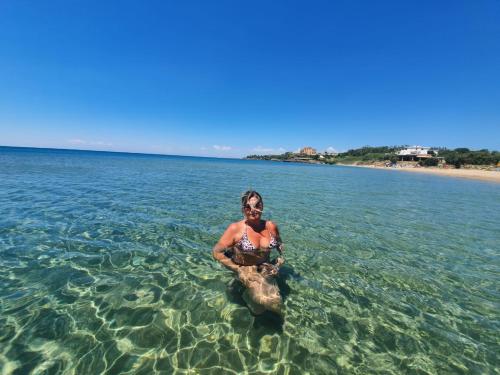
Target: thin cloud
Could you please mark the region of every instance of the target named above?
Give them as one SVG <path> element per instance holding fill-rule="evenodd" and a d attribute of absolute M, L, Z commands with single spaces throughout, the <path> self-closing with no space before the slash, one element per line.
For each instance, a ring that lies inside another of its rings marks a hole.
<path fill-rule="evenodd" d="M 68 143 L 76 145 L 83 145 L 87 143 L 83 140 L 79 139 L 71 139 L 67 141 L 69 142 Z"/>
<path fill-rule="evenodd" d="M 89 141 L 81 139 L 71 139 L 67 142 L 73 145 L 86 146 L 93 146 L 108 147 L 113 146 L 113 144 L 108 142 L 98 141 Z"/>
<path fill-rule="evenodd" d="M 276 148 L 269 148 L 263 147 L 259 145 L 259 146 L 256 147 L 252 149 L 252 152 L 263 153 L 284 153 L 286 150 L 282 147 Z"/>
<path fill-rule="evenodd" d="M 330 148 L 329 146 L 326 150 L 326 152 L 331 153 L 338 153 L 338 151 L 334 148 L 330 146 Z"/>
<path fill-rule="evenodd" d="M 217 145 L 213 145 L 213 148 L 218 151 L 228 151 L 232 150 L 232 147 L 230 146 Z"/>

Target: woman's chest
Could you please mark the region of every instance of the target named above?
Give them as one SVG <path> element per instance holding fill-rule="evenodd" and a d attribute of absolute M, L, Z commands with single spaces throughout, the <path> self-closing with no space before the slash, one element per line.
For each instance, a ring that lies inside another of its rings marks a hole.
<path fill-rule="evenodd" d="M 239 242 L 242 246 L 241 247 L 245 250 L 252 250 L 269 251 L 270 249 L 271 239 L 264 234 L 258 234 L 254 233 L 252 234 L 244 233 L 241 238 Z"/>

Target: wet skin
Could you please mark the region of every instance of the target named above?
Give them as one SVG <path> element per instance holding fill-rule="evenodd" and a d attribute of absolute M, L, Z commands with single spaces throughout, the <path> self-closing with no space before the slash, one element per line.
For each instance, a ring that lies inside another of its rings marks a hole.
<path fill-rule="evenodd" d="M 271 234 L 281 243 L 277 226 L 269 221 L 261 220 L 263 206 L 257 197 L 252 197 L 243 208 L 244 220 L 231 224 L 214 247 L 213 256 L 227 268 L 237 273 L 239 280 L 248 288 L 243 295 L 253 313 L 260 313 L 265 309 L 281 313 L 281 297 L 274 277 L 278 275 L 278 268 L 284 261 L 283 257 L 278 258 L 274 265 L 270 263 L 270 248 Z M 255 253 L 247 253 L 240 250 L 235 244 L 243 237 L 246 229 L 249 241 L 259 250 Z M 231 248 L 232 258 L 227 257 L 224 252 Z M 280 244 L 280 254 L 283 249 Z"/>

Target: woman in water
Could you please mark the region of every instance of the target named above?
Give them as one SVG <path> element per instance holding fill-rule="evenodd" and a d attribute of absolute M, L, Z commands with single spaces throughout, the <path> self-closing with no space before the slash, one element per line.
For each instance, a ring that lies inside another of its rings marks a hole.
<path fill-rule="evenodd" d="M 284 263 L 283 252 L 283 247 L 277 226 L 269 220 L 262 220 L 263 202 L 262 197 L 255 191 L 247 191 L 242 197 L 242 211 L 244 215 L 243 220 L 230 224 L 218 242 L 213 249 L 213 256 L 227 268 L 235 272 L 240 280 L 246 288 L 243 296 L 249 307 L 254 313 L 259 314 L 266 309 L 280 314 L 282 301 L 275 278 L 277 276 L 279 267 Z M 271 263 L 270 254 L 272 249 L 276 249 L 281 255 Z"/>

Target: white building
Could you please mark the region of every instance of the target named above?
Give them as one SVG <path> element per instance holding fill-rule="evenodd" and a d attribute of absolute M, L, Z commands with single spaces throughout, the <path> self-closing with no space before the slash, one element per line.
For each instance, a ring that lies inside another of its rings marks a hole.
<path fill-rule="evenodd" d="M 414 160 L 418 159 L 436 157 L 438 153 L 437 151 L 433 150 L 429 147 L 417 146 L 411 146 L 413 147 L 408 147 L 397 152 L 396 156 L 400 157 L 400 160 Z"/>

